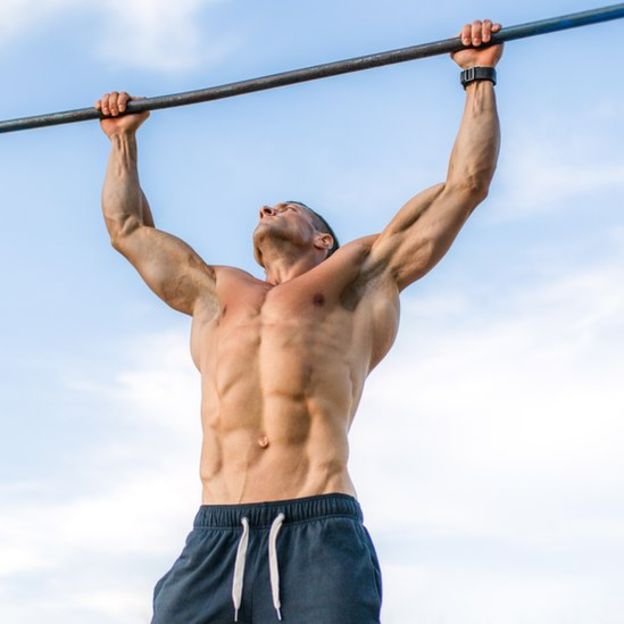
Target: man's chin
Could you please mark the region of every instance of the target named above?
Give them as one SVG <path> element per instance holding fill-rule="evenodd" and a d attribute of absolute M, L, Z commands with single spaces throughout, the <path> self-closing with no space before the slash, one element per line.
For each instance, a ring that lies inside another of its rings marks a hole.
<path fill-rule="evenodd" d="M 254 230 L 254 234 L 257 232 L 266 232 L 275 229 L 275 222 L 271 222 L 267 220 L 262 220 L 264 221 L 259 222 L 255 228 Z"/>
<path fill-rule="evenodd" d="M 279 238 L 284 236 L 283 230 L 276 221 L 271 222 L 271 221 L 266 220 L 259 223 L 254 230 L 253 235 L 254 240 L 263 240 L 274 237 Z"/>

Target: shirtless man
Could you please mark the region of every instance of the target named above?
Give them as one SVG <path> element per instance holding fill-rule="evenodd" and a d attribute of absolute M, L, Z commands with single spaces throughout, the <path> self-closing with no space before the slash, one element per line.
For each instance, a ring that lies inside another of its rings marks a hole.
<path fill-rule="evenodd" d="M 368 374 L 387 354 L 396 336 L 399 317 L 399 293 L 430 270 L 443 257 L 472 211 L 487 195 L 499 152 L 499 127 L 491 69 L 465 85 L 466 107 L 449 163 L 447 179 L 408 200 L 381 233 L 357 239 L 339 248 L 330 226 L 307 206 L 294 200 L 261 207 L 253 237 L 255 257 L 267 276 L 262 280 L 236 268 L 206 264 L 193 249 L 178 238 L 156 228 L 138 179 L 136 131 L 150 113 L 123 114 L 130 97 L 126 92 L 105 94 L 96 104 L 103 116 L 101 127 L 113 144 L 102 195 L 103 213 L 113 247 L 132 263 L 150 288 L 171 307 L 192 317 L 191 356 L 202 377 L 201 419 L 203 432 L 200 471 L 203 499 L 181 555 L 154 587 L 152 624 L 219 624 L 233 622 L 264 624 L 280 620 L 297 624 L 371 624 L 379 622 L 382 593 L 381 571 L 348 470 L 348 433 Z M 486 20 L 465 25 L 460 34 L 465 48 L 451 56 L 461 68 L 494 68 L 502 54 L 502 45 L 480 48 L 501 26 Z"/>

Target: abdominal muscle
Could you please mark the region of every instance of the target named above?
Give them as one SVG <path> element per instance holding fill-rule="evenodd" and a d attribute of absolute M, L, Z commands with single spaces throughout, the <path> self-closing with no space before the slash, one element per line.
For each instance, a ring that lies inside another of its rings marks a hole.
<path fill-rule="evenodd" d="M 336 492 L 357 496 L 347 468 L 349 452 L 348 432 L 366 374 L 356 366 L 362 359 L 346 360 L 344 345 L 344 337 L 332 331 L 325 335 L 317 328 L 309 334 L 301 322 L 286 323 L 259 327 L 254 323 L 236 326 L 236 332 L 225 332 L 223 327 L 213 329 L 219 337 L 205 361 L 202 377 L 202 419 L 203 439 L 200 466 L 203 504 L 234 504 L 296 498 Z"/>
<path fill-rule="evenodd" d="M 348 448 L 346 426 L 336 420 L 318 414 L 310 416 L 295 408 L 291 410 L 293 425 L 279 432 L 267 422 L 263 427 L 260 420 L 254 425 L 241 426 L 235 430 L 219 434 L 210 427 L 204 434 L 200 466 L 203 504 L 236 504 L 296 498 L 335 492 L 342 492 L 356 497 L 356 493 L 347 470 Z M 302 421 L 307 422 L 303 428 L 309 429 L 307 434 L 297 436 Z M 276 412 L 282 411 L 276 407 Z"/>

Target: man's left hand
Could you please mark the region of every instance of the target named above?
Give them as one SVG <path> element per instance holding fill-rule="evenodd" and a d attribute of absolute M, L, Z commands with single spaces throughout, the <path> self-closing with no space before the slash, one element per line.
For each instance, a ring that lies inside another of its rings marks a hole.
<path fill-rule="evenodd" d="M 454 61 L 463 69 L 475 66 L 484 66 L 495 67 L 502 56 L 503 52 L 503 44 L 492 45 L 487 47 L 481 48 L 481 44 L 487 44 L 491 39 L 491 35 L 500 31 L 502 27 L 500 23 L 493 23 L 489 18 L 482 21 L 477 20 L 470 24 L 465 25 L 459 35 L 464 45 L 472 47 L 450 54 Z"/>

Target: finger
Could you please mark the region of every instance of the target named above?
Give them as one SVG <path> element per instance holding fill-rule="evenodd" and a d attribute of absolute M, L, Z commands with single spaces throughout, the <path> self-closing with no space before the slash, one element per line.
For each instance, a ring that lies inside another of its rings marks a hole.
<path fill-rule="evenodd" d="M 471 41 L 471 25 L 469 24 L 465 24 L 461 32 L 461 38 L 464 45 L 470 45 Z"/>
<path fill-rule="evenodd" d="M 486 43 L 490 41 L 491 37 L 492 22 L 488 19 L 487 19 L 483 21 L 483 25 L 482 32 L 483 42 Z"/>
<path fill-rule="evenodd" d="M 499 23 L 494 23 L 492 26 L 492 32 L 497 32 L 501 30 L 502 29 L 502 25 Z"/>
<path fill-rule="evenodd" d="M 116 117 L 119 113 L 118 102 L 118 96 L 119 96 L 118 92 L 114 91 L 109 94 L 109 107 L 112 115 Z"/>
<path fill-rule="evenodd" d="M 472 35 L 472 42 L 473 46 L 478 46 L 481 44 L 481 40 L 482 22 L 479 20 L 475 20 L 472 24 L 472 29 L 471 27 Z"/>
<path fill-rule="evenodd" d="M 119 113 L 120 111 L 122 113 L 126 111 L 127 104 L 130 99 L 131 99 L 128 93 L 126 92 L 120 92 L 119 96 L 118 97 L 118 103 Z"/>
<path fill-rule="evenodd" d="M 94 105 L 94 106 L 96 109 L 97 110 L 101 110 L 101 104 L 100 100 L 97 100 Z"/>
<path fill-rule="evenodd" d="M 107 115 L 112 116 L 112 112 L 111 99 L 112 94 L 111 93 L 107 93 L 103 101 L 103 107 L 105 110 Z"/>
<path fill-rule="evenodd" d="M 102 96 L 101 101 L 101 108 L 102 112 L 105 116 L 109 116 L 110 114 L 110 109 L 108 103 L 108 93 L 106 93 Z"/>

